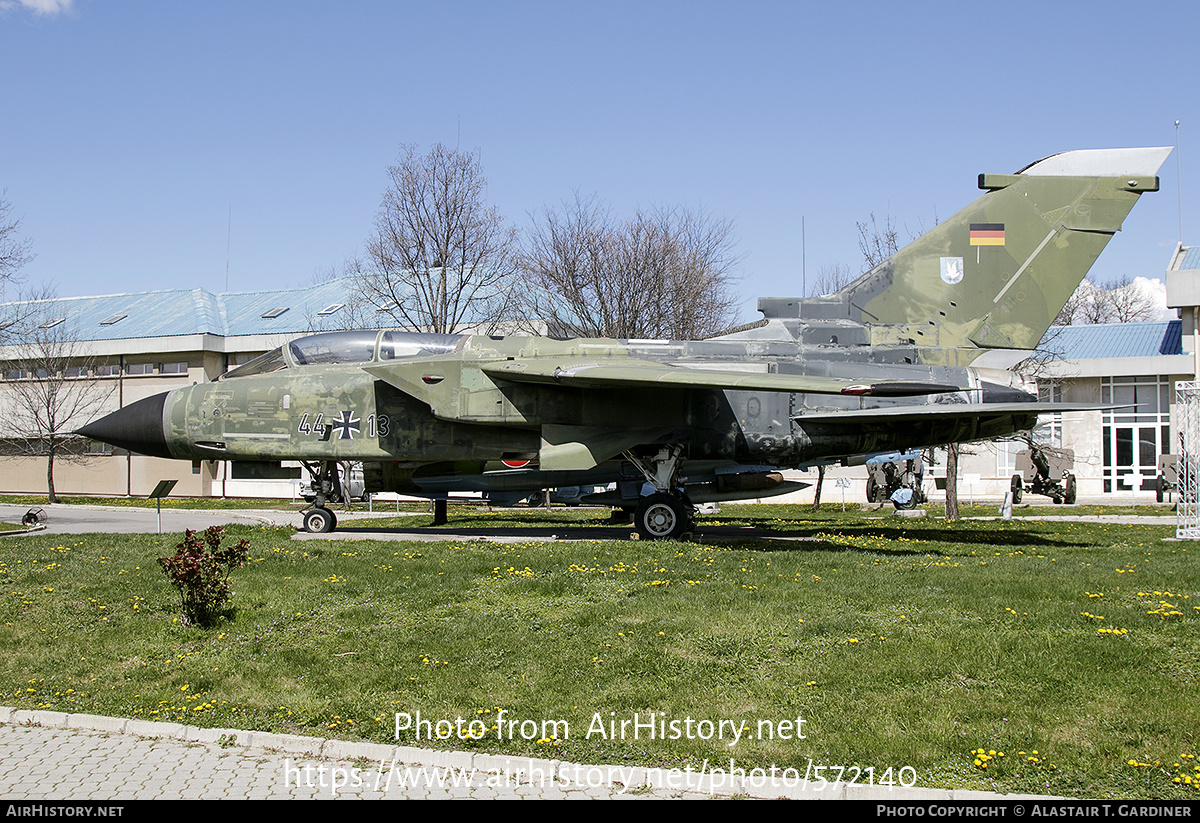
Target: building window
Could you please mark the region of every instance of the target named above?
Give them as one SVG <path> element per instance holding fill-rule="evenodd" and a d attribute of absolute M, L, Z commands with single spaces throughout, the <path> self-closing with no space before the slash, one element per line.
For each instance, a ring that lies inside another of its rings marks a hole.
<path fill-rule="evenodd" d="M 185 362 L 175 362 L 171 363 L 163 363 L 161 371 L 162 374 L 187 374 L 188 370 L 188 364 Z"/>
<path fill-rule="evenodd" d="M 97 377 L 115 377 L 119 375 L 119 367 L 115 364 L 99 364 L 94 367 L 94 375 Z"/>
<path fill-rule="evenodd" d="M 127 363 L 125 367 L 125 374 L 131 376 L 154 375 L 154 363 Z"/>
<path fill-rule="evenodd" d="M 995 442 L 997 453 L 997 477 L 1007 478 L 1016 473 L 1015 464 L 1016 454 L 1027 446 L 1023 440 L 1003 440 Z"/>
<path fill-rule="evenodd" d="M 1103 457 L 1103 488 L 1105 492 L 1153 491 L 1155 487 L 1158 455 L 1170 452 L 1170 403 L 1171 383 L 1168 375 L 1155 376 L 1103 378 L 1101 384 L 1101 403 L 1120 405 L 1120 408 L 1103 411 L 1102 439 Z"/>
<path fill-rule="evenodd" d="M 111 456 L 115 448 L 110 444 L 94 440 L 88 440 L 86 444 L 84 453 L 88 455 L 100 455 Z"/>

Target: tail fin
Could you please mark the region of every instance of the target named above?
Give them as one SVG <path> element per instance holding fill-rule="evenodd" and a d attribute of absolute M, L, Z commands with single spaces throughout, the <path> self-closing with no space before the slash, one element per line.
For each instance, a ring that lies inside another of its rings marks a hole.
<path fill-rule="evenodd" d="M 1157 171 L 1172 149 L 1166 148 L 1069 151 L 1046 158 L 1010 175 L 982 174 L 978 185 L 988 192 L 834 295 L 801 302 L 778 298 L 760 300 L 759 307 L 767 318 L 799 317 L 801 328 L 806 320 L 859 324 L 872 345 L 905 344 L 944 349 L 1034 349 L 1142 193 L 1158 190 Z"/>
<path fill-rule="evenodd" d="M 912 338 L 903 327 L 939 327 L 937 346 L 1030 349 L 1036 346 L 1142 193 L 1158 190 L 1157 172 L 1171 148 L 1068 151 L 1037 162 L 1012 175 L 980 174 L 979 186 L 988 192 L 844 289 L 851 308 L 860 310 L 862 323 L 895 326 L 902 336 Z"/>

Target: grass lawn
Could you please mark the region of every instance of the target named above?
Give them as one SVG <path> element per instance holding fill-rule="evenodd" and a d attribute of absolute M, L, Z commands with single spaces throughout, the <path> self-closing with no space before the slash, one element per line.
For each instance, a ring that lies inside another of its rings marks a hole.
<path fill-rule="evenodd" d="M 173 552 L 179 535 L 0 536 L 0 704 L 342 738 L 532 755 L 578 762 L 693 767 L 847 767 L 843 778 L 1088 797 L 1197 798 L 1200 642 L 1200 547 L 1163 540 L 1173 527 L 1090 523 L 909 520 L 829 506 L 814 515 L 802 506 L 728 506 L 703 524 L 757 525 L 791 541 L 652 543 L 623 540 L 630 527 L 613 527 L 613 540 L 506 544 L 292 541 L 288 530 L 230 528 L 230 537 L 250 539 L 251 563 L 233 573 L 233 607 L 212 630 L 180 625 L 179 599 L 155 560 Z M 563 523 L 561 512 L 454 513 L 451 522 Z M 587 522 L 607 515 L 582 510 L 564 516 Z"/>

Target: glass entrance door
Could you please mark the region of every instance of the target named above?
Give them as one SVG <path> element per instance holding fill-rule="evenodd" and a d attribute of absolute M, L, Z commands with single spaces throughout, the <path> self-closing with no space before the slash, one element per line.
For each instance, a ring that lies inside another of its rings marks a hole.
<path fill-rule="evenodd" d="M 1169 401 L 1170 383 L 1168 376 L 1104 378 L 1102 382 L 1102 403 L 1123 404 L 1120 408 L 1105 411 L 1103 417 L 1104 489 L 1106 493 L 1136 490 L 1154 491 L 1158 456 L 1170 451 Z"/>

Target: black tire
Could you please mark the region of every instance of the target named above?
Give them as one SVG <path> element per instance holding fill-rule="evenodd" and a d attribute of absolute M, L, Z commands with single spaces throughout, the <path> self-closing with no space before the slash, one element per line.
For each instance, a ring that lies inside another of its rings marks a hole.
<path fill-rule="evenodd" d="M 306 531 L 310 533 L 328 533 L 333 531 L 336 526 L 336 518 L 333 512 L 329 509 L 317 507 L 310 510 L 304 514 L 303 522 L 303 526 Z"/>
<path fill-rule="evenodd" d="M 866 498 L 868 503 L 876 503 L 881 502 L 881 491 L 873 476 L 869 476 L 867 480 L 866 489 Z"/>
<path fill-rule="evenodd" d="M 635 514 L 635 525 L 640 538 L 645 540 L 678 539 L 687 531 L 691 522 L 691 506 L 684 500 L 674 495 L 658 492 L 642 499 Z"/>
<path fill-rule="evenodd" d="M 896 510 L 910 510 L 915 508 L 918 503 L 918 493 L 914 490 L 909 490 L 913 492 L 909 497 L 907 502 L 902 503 L 893 499 L 893 505 Z"/>
<path fill-rule="evenodd" d="M 1156 479 L 1155 484 L 1156 500 L 1159 504 L 1164 502 L 1165 481 L 1163 476 L 1159 475 Z"/>
<path fill-rule="evenodd" d="M 1067 474 L 1065 481 L 1064 503 L 1071 505 L 1075 504 L 1077 499 L 1077 485 L 1075 476 L 1072 474 Z"/>
<path fill-rule="evenodd" d="M 1015 505 L 1021 502 L 1023 491 L 1023 478 L 1021 474 L 1013 474 L 1011 481 L 1012 503 Z"/>

